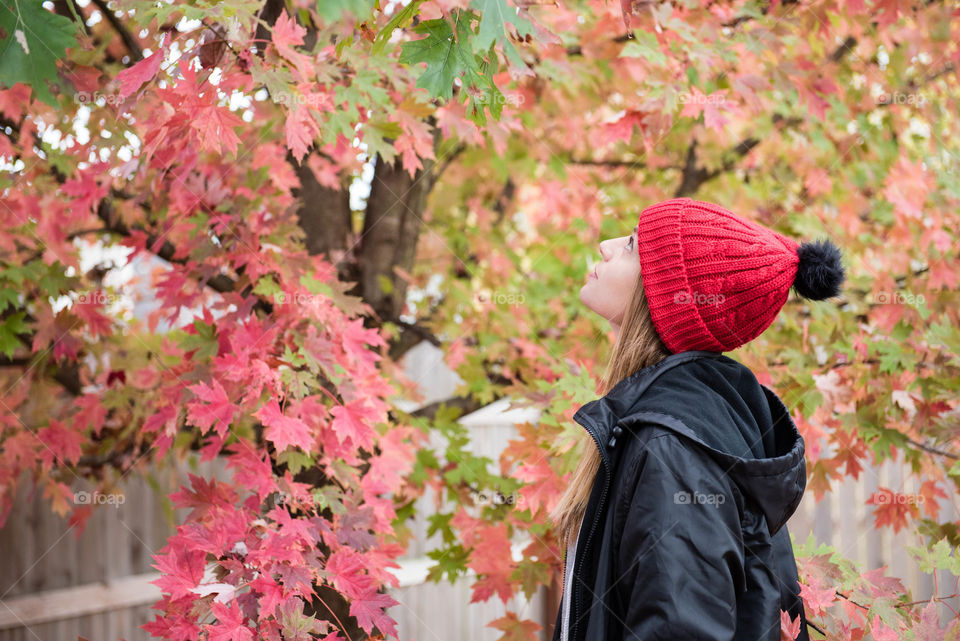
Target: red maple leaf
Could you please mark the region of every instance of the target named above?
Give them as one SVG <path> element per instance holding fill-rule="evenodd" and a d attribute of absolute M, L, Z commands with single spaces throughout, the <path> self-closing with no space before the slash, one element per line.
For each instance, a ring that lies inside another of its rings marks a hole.
<path fill-rule="evenodd" d="M 340 591 L 349 599 L 356 599 L 368 594 L 372 586 L 372 578 L 365 573 L 366 562 L 363 555 L 349 548 L 342 548 L 329 556 L 324 569 L 330 575 L 330 579 L 336 588 Z"/>
<path fill-rule="evenodd" d="M 886 566 L 865 572 L 861 576 L 868 582 L 871 593 L 874 598 L 883 597 L 891 597 L 895 598 L 906 592 L 905 588 L 902 582 L 899 578 L 885 576 Z"/>
<path fill-rule="evenodd" d="M 0 113 L 15 122 L 19 121 L 25 109 L 30 103 L 30 86 L 22 83 L 17 83 L 12 88 L 0 91 Z"/>
<path fill-rule="evenodd" d="M 157 615 L 156 619 L 141 626 L 146 631 L 155 637 L 177 641 L 189 641 L 199 638 L 200 628 L 192 619 L 193 617 L 191 613 L 195 599 L 193 594 L 190 598 L 183 598 L 179 599 L 163 598 L 154 605 L 154 609 L 162 609 L 163 615 Z"/>
<path fill-rule="evenodd" d="M 912 12 L 913 8 L 912 4 L 901 0 L 878 0 L 875 4 L 874 11 L 878 13 L 877 20 L 878 28 L 884 30 L 888 29 L 897 22 L 901 14 Z"/>
<path fill-rule="evenodd" d="M 928 195 L 935 185 L 935 180 L 932 174 L 925 169 L 921 161 L 911 161 L 905 157 L 901 157 L 891 169 L 886 178 L 883 196 L 895 207 L 895 211 L 906 224 L 906 219 L 921 219 L 924 214 L 923 206 Z"/>
<path fill-rule="evenodd" d="M 794 641 L 797 637 L 799 635 L 801 622 L 801 618 L 798 614 L 796 620 L 792 620 L 788 612 L 781 609 L 781 641 Z"/>
<path fill-rule="evenodd" d="M 615 121 L 603 125 L 598 137 L 598 142 L 602 145 L 607 145 L 619 141 L 629 142 L 632 138 L 635 126 L 639 127 L 643 132 L 645 129 L 644 119 L 647 114 L 639 111 L 627 111 L 622 117 Z"/>
<path fill-rule="evenodd" d="M 373 409 L 361 399 L 341 405 L 334 406 L 329 412 L 333 415 L 332 428 L 338 439 L 342 444 L 348 437 L 355 446 L 370 449 L 373 443 L 374 431 L 370 423 L 376 421 L 377 417 Z"/>
<path fill-rule="evenodd" d="M 321 134 L 320 128 L 306 104 L 301 102 L 296 107 L 287 117 L 284 128 L 287 145 L 295 158 L 299 162 L 309 149 L 315 138 Z"/>
<path fill-rule="evenodd" d="M 109 183 L 103 180 L 103 173 L 109 169 L 108 163 L 97 163 L 85 171 L 80 171 L 72 178 L 65 181 L 61 188 L 62 193 L 72 196 L 71 207 L 65 213 L 76 220 L 83 214 L 91 213 L 100 200 L 109 194 Z"/>
<path fill-rule="evenodd" d="M 726 89 L 706 94 L 700 91 L 695 87 L 691 87 L 691 91 L 686 95 L 688 99 L 680 115 L 697 118 L 702 113 L 704 117 L 704 126 L 721 132 L 728 119 L 723 117 L 722 112 L 729 107 L 725 97 Z"/>
<path fill-rule="evenodd" d="M 217 380 L 213 378 L 212 385 L 202 382 L 187 388 L 198 397 L 187 403 L 187 416 L 188 420 L 205 432 L 215 425 L 217 433 L 221 436 L 225 434 L 234 418 L 237 408 L 227 395 L 224 389 Z"/>
<path fill-rule="evenodd" d="M 304 36 L 306 33 L 306 29 L 300 25 L 287 14 L 286 10 L 283 10 L 275 22 L 273 29 L 273 35 L 272 42 L 282 51 L 291 46 L 296 45 L 302 45 L 304 42 Z"/>
<path fill-rule="evenodd" d="M 205 626 L 209 641 L 251 641 L 253 637 L 253 632 L 250 628 L 243 624 L 244 616 L 237 601 L 233 601 L 225 605 L 214 600 L 211 604 L 211 612 L 219 621 L 215 624 Z"/>
<path fill-rule="evenodd" d="M 908 524 L 908 516 L 919 517 L 919 509 L 916 496 L 894 492 L 888 488 L 880 487 L 878 491 L 874 492 L 866 502 L 868 504 L 876 505 L 875 513 L 875 527 L 879 528 L 886 525 L 892 526 L 895 534 Z"/>
<path fill-rule="evenodd" d="M 197 586 L 203 578 L 205 562 L 205 553 L 198 550 L 188 550 L 179 545 L 168 544 L 166 552 L 155 556 L 156 563 L 152 566 L 160 571 L 163 576 L 150 582 L 160 587 L 163 592 L 170 594 L 170 599 L 177 599 L 185 597 L 196 597 L 190 591 Z"/>
<path fill-rule="evenodd" d="M 350 322 L 343 328 L 342 341 L 343 348 L 347 355 L 352 356 L 358 366 L 364 370 L 371 370 L 380 357 L 377 353 L 367 348 L 367 346 L 382 346 L 387 345 L 383 337 L 376 328 L 364 328 L 362 319 L 358 318 Z"/>
<path fill-rule="evenodd" d="M 267 427 L 263 436 L 276 447 L 277 452 L 281 452 L 291 445 L 298 447 L 307 452 L 311 451 L 314 441 L 313 435 L 309 427 L 297 418 L 285 416 L 282 412 L 276 399 L 271 399 L 259 410 L 254 415 L 262 421 Z"/>
<path fill-rule="evenodd" d="M 144 423 L 143 432 L 147 433 L 160 430 L 161 426 L 165 428 L 165 433 L 169 435 L 175 432 L 176 426 L 176 420 L 179 414 L 178 408 L 173 405 L 167 405 L 156 410 Z"/>
<path fill-rule="evenodd" d="M 94 336 L 108 336 L 112 334 L 112 319 L 102 312 L 104 306 L 101 300 L 107 298 L 102 292 L 98 291 L 84 295 L 72 305 L 71 311 L 86 324 L 86 328 Z"/>
<path fill-rule="evenodd" d="M 350 615 L 356 617 L 359 626 L 370 635 L 374 626 L 382 633 L 390 637 L 397 637 L 396 621 L 385 613 L 384 609 L 400 604 L 397 600 L 386 594 L 373 590 L 360 597 L 352 600 L 350 606 Z"/>
<path fill-rule="evenodd" d="M 272 577 L 261 575 L 251 581 L 250 584 L 251 589 L 260 595 L 258 601 L 260 609 L 259 613 L 262 618 L 276 613 L 276 606 L 284 601 L 283 592 L 282 588 Z"/>
<path fill-rule="evenodd" d="M 938 610 L 936 600 L 931 598 L 923 610 L 919 621 L 913 626 L 912 630 L 915 641 L 944 641 L 946 634 L 946 630 L 940 627 Z"/>
<path fill-rule="evenodd" d="M 199 107 L 194 111 L 190 120 L 191 127 L 196 131 L 200 145 L 200 149 L 219 153 L 224 149 L 235 155 L 240 141 L 234 130 L 235 127 L 241 127 L 245 124 L 242 119 L 228 109 L 217 104 L 206 104 Z"/>
<path fill-rule="evenodd" d="M 117 74 L 116 80 L 119 84 L 117 95 L 121 102 L 137 91 L 141 86 L 155 76 L 164 58 L 166 49 L 163 45 L 166 35 L 165 33 L 161 40 L 161 46 L 157 51 L 130 67 L 124 69 Z"/>
<path fill-rule="evenodd" d="M 234 470 L 232 481 L 242 487 L 252 490 L 262 499 L 278 489 L 271 465 L 263 449 L 256 449 L 249 443 L 243 440 L 239 440 L 228 448 L 230 453 L 227 462 L 227 467 Z"/>
<path fill-rule="evenodd" d="M 292 63 L 301 81 L 306 81 L 311 73 L 310 61 L 309 57 L 293 49 L 294 46 L 303 44 L 306 30 L 287 14 L 285 9 L 276 20 L 273 27 L 272 41 L 280 55 Z"/>
<path fill-rule="evenodd" d="M 81 441 L 81 433 L 59 421 L 51 419 L 48 426 L 41 429 L 37 432 L 37 437 L 44 446 L 39 452 L 39 460 L 43 462 L 46 467 L 50 467 L 56 462 L 61 465 L 65 463 L 76 463 L 82 454 Z"/>
<path fill-rule="evenodd" d="M 815 500 L 819 502 L 830 488 L 830 484 L 831 478 L 837 478 L 840 476 L 837 470 L 841 462 L 833 459 L 819 459 L 808 466 L 809 474 L 809 478 L 807 484 L 807 489 L 814 491 Z"/>
<path fill-rule="evenodd" d="M 827 608 L 836 600 L 836 587 L 822 587 L 818 580 L 813 579 L 808 583 L 800 582 L 800 595 L 803 600 L 806 610 L 809 616 L 824 616 Z"/>
<path fill-rule="evenodd" d="M 930 518 L 936 520 L 941 508 L 937 497 L 947 498 L 947 493 L 937 486 L 937 481 L 932 479 L 928 479 L 921 484 L 918 494 L 919 499 L 923 506 L 924 510 Z"/>
<path fill-rule="evenodd" d="M 876 615 L 870 625 L 870 633 L 873 637 L 874 641 L 897 641 L 901 638 L 897 631 L 884 624 L 879 615 Z"/>
<path fill-rule="evenodd" d="M 833 459 L 836 465 L 845 464 L 845 473 L 857 480 L 862 469 L 860 462 L 867 454 L 867 448 L 865 444 L 856 434 L 854 430 L 848 431 L 837 427 L 831 434 L 829 440 L 836 445 L 836 453 Z"/>
<path fill-rule="evenodd" d="M 507 532 L 507 523 L 501 522 L 491 526 L 481 526 L 471 529 L 465 538 L 469 538 L 473 549 L 468 566 L 481 576 L 474 584 L 471 603 L 486 601 L 495 594 L 506 604 L 513 595 L 513 588 L 510 576 L 516 566 L 512 556 L 511 545 Z"/>
<path fill-rule="evenodd" d="M 78 410 L 76 416 L 76 422 L 75 427 L 84 429 L 92 425 L 94 434 L 99 435 L 107 416 L 108 410 L 103 404 L 100 396 L 92 393 L 83 395 L 74 401 L 74 405 Z"/>
<path fill-rule="evenodd" d="M 384 493 L 398 490 L 403 485 L 405 475 L 412 469 L 415 453 L 413 446 L 404 440 L 414 431 L 408 427 L 398 427 L 391 430 L 381 438 L 378 444 L 382 454 L 374 456 L 370 459 L 370 468 L 361 482 L 365 492 Z"/>
<path fill-rule="evenodd" d="M 197 520 L 213 508 L 233 507 L 236 500 L 236 492 L 232 485 L 213 479 L 207 480 L 198 475 L 187 473 L 191 484 L 191 488 L 182 486 L 178 492 L 173 493 L 168 496 L 176 507 L 191 507 L 195 510 L 188 516 L 188 520 Z"/>
<path fill-rule="evenodd" d="M 956 288 L 960 279 L 952 261 L 943 259 L 931 261 L 928 279 L 928 285 L 930 289 L 935 290 Z"/>

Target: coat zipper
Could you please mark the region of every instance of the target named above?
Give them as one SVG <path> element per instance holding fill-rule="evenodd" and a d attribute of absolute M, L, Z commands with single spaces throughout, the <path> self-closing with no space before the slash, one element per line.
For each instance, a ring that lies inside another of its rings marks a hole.
<path fill-rule="evenodd" d="M 601 460 L 605 468 L 606 477 L 596 512 L 600 513 L 604 507 L 611 480 L 612 471 L 605 452 L 598 437 L 590 426 L 583 424 L 593 439 L 601 455 Z M 571 605 L 568 635 L 568 641 L 576 641 L 576 630 L 579 626 L 579 608 L 581 599 L 576 597 L 581 594 L 581 586 L 572 581 L 573 591 L 571 595 Z M 594 520 L 584 544 L 582 558 L 586 558 L 597 526 L 597 520 Z M 615 446 L 617 437 L 623 433 L 619 425 L 614 428 L 610 441 L 606 445 L 611 448 Z M 575 580 L 576 559 L 576 554 L 572 568 Z M 580 548 L 578 543 L 578 553 Z"/>

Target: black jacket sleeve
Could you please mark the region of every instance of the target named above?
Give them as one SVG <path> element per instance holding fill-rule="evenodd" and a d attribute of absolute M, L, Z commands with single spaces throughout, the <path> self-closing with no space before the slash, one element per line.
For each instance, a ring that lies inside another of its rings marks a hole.
<path fill-rule="evenodd" d="M 622 617 L 623 638 L 647 641 L 678 640 L 728 641 L 734 638 L 737 624 L 737 593 L 745 588 L 744 557 L 740 515 L 744 502 L 739 490 L 720 465 L 694 444 L 677 435 L 665 434 L 649 439 L 641 454 L 632 459 L 638 468 L 628 472 L 626 479 L 638 479 L 634 488 L 624 488 L 618 512 L 625 512 L 622 535 L 614 550 L 614 581 Z"/>

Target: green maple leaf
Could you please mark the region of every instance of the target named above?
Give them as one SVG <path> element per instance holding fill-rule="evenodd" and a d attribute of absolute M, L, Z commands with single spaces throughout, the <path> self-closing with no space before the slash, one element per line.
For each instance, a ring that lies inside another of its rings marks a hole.
<path fill-rule="evenodd" d="M 954 549 L 945 538 L 939 540 L 935 545 L 929 548 L 925 547 L 908 547 L 918 561 L 920 570 L 925 573 L 932 573 L 938 569 L 945 569 L 953 572 L 960 568 L 960 559 L 953 555 Z"/>
<path fill-rule="evenodd" d="M 0 312 L 2 312 L 9 307 L 13 308 L 18 306 L 19 303 L 18 298 L 18 291 L 5 282 L 0 288 Z"/>
<path fill-rule="evenodd" d="M 75 35 L 76 26 L 73 21 L 43 8 L 40 0 L 13 0 L 0 7 L 0 85 L 10 88 L 20 81 L 32 87 L 35 96 L 51 106 L 58 105 L 46 82 L 57 82 L 56 61 L 64 56 L 66 48 L 78 46 Z"/>
<path fill-rule="evenodd" d="M 466 564 L 470 553 L 459 544 L 448 545 L 445 549 L 429 550 L 426 555 L 438 563 L 429 568 L 427 579 L 438 583 L 446 574 L 451 584 L 466 572 Z"/>
<path fill-rule="evenodd" d="M 426 34 L 425 38 L 401 44 L 400 63 L 427 63 L 427 68 L 417 80 L 416 86 L 425 89 L 434 97 L 451 98 L 455 78 L 465 74 L 464 84 L 475 85 L 477 77 L 482 78 L 480 68 L 472 49 L 470 41 L 472 33 L 469 26 L 470 20 L 474 15 L 470 12 L 455 11 L 456 35 L 452 25 L 445 19 L 441 18 L 425 21 L 413 29 L 414 33 Z"/>
<path fill-rule="evenodd" d="M 364 135 L 364 141 L 367 145 L 367 151 L 369 155 L 379 154 L 386 163 L 392 163 L 397 154 L 393 141 L 403 133 L 400 124 L 392 121 L 387 121 L 384 115 L 368 120 L 363 129 Z"/>
<path fill-rule="evenodd" d="M 634 30 L 634 39 L 628 42 L 623 48 L 619 57 L 638 57 L 643 58 L 656 65 L 663 65 L 667 63 L 667 57 L 662 51 L 655 35 L 649 32 L 641 30 Z"/>
<path fill-rule="evenodd" d="M 211 358 L 217 354 L 219 348 L 219 344 L 216 337 L 216 329 L 214 325 L 209 325 L 196 318 L 193 323 L 196 333 L 192 334 L 185 334 L 180 345 L 188 351 L 193 350 L 198 350 L 194 358 L 203 359 Z"/>
<path fill-rule="evenodd" d="M 381 53 L 395 30 L 406 26 L 413 18 L 417 12 L 417 8 L 426 0 L 413 0 L 394 14 L 392 18 L 388 23 L 376 36 L 373 45 L 370 52 L 375 55 Z"/>
<path fill-rule="evenodd" d="M 17 347 L 22 346 L 18 336 L 29 333 L 30 328 L 23 322 L 26 312 L 20 311 L 8 316 L 3 323 L 0 323 L 0 350 L 8 359 L 12 357 Z"/>
<path fill-rule="evenodd" d="M 479 10 L 482 15 L 477 33 L 474 39 L 474 52 L 481 53 L 495 43 L 500 44 L 506 56 L 518 67 L 526 67 L 526 64 L 508 38 L 505 27 L 506 23 L 512 24 L 521 37 L 534 34 L 534 26 L 528 19 L 521 16 L 516 9 L 507 4 L 505 0 L 473 0 L 470 6 Z"/>
<path fill-rule="evenodd" d="M 523 559 L 510 574 L 510 580 L 519 582 L 525 595 L 529 600 L 534 595 L 539 587 L 548 583 L 550 579 L 550 569 L 547 563 L 534 561 L 530 559 Z"/>

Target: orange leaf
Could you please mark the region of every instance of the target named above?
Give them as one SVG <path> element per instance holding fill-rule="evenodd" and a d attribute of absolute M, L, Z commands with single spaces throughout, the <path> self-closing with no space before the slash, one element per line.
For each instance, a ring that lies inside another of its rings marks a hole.
<path fill-rule="evenodd" d="M 529 620 L 519 620 L 516 614 L 508 611 L 505 616 L 488 624 L 488 627 L 492 627 L 505 632 L 497 641 L 537 641 L 538 637 L 537 633 L 542 627 L 538 624 Z"/>
<path fill-rule="evenodd" d="M 881 487 L 865 503 L 878 506 L 875 510 L 875 524 L 877 528 L 886 525 L 892 526 L 895 533 L 907 525 L 908 516 L 919 517 L 919 510 L 916 496 L 894 492 L 890 489 Z"/>

